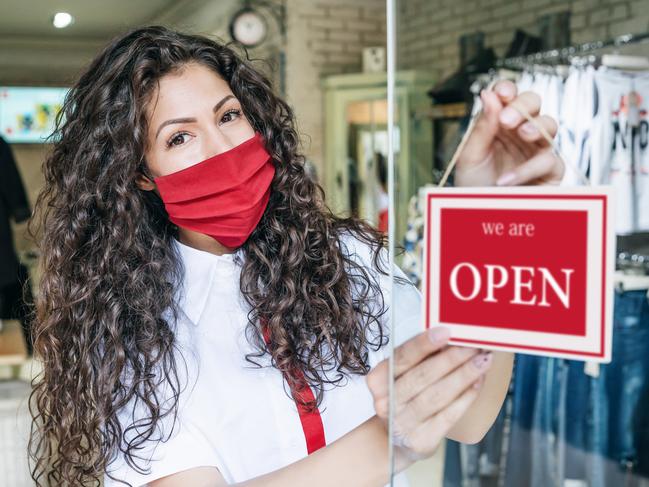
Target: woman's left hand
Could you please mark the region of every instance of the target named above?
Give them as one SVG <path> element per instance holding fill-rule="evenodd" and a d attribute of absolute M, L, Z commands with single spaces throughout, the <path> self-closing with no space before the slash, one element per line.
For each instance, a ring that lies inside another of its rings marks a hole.
<path fill-rule="evenodd" d="M 496 84 L 493 91 L 483 90 L 481 94 L 483 110 L 475 124 L 474 129 L 460 155 L 455 170 L 455 186 L 478 186 L 540 184 L 556 185 L 560 183 L 565 169 L 563 163 L 553 152 L 551 147 L 542 135 L 517 109 L 527 113 L 544 128 L 553 138 L 557 131 L 557 122 L 551 117 L 539 114 L 541 106 L 541 98 L 533 92 L 524 92 L 518 95 L 516 85 L 504 79 Z"/>

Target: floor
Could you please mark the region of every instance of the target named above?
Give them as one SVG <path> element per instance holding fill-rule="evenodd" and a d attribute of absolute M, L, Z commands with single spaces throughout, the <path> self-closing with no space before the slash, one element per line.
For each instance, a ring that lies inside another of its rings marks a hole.
<path fill-rule="evenodd" d="M 431 458 L 418 462 L 410 467 L 407 472 L 408 478 L 412 487 L 441 487 L 443 478 L 444 448 L 444 444 L 442 444 Z"/>

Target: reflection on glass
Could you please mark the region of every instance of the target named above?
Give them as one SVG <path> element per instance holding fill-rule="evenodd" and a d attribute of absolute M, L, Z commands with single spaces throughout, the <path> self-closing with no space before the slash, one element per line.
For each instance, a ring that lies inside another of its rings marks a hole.
<path fill-rule="evenodd" d="M 348 141 L 349 181 L 350 212 L 354 215 L 362 218 L 385 231 L 385 227 L 379 224 L 381 220 L 380 216 L 387 208 L 387 195 L 386 166 L 385 162 L 387 155 L 387 113 L 386 100 L 350 102 L 347 106 Z"/>
<path fill-rule="evenodd" d="M 423 205 L 418 196 L 419 187 L 436 183 L 480 104 L 478 93 L 496 79 L 512 79 L 520 92 L 532 91 L 542 98 L 541 114 L 554 118 L 559 126 L 557 142 L 578 167 L 596 179 L 595 184 L 616 184 L 626 207 L 618 213 L 618 258 L 614 299 L 613 361 L 599 367 L 580 361 L 516 354 L 513 374 L 505 399 L 489 430 L 474 443 L 445 439 L 431 457 L 413 464 L 406 472 L 410 486 L 602 487 L 615 486 L 649 487 L 649 220 L 643 195 L 649 194 L 649 147 L 645 137 L 649 123 L 649 45 L 643 32 L 626 32 L 633 27 L 626 23 L 618 29 L 571 31 L 581 14 L 571 2 L 549 11 L 530 9 L 523 18 L 515 16 L 516 5 L 487 6 L 478 1 L 473 8 L 462 9 L 447 2 L 396 0 L 397 47 L 395 109 L 399 116 L 400 150 L 395 156 L 395 246 L 406 251 L 395 255 L 395 261 L 414 286 L 421 286 L 422 268 Z M 417 308 L 421 299 L 395 281 L 393 298 L 395 347 L 418 333 Z M 398 90 L 405 77 L 427 81 Z M 562 184 L 573 186 L 581 183 L 568 175 Z M 612 8 L 614 1 L 602 0 L 602 9 Z"/>

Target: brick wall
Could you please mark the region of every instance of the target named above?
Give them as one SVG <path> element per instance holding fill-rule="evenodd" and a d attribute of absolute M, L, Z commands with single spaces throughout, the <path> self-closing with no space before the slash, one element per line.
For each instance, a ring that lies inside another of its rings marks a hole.
<path fill-rule="evenodd" d="M 362 71 L 362 48 L 373 46 L 385 46 L 386 38 L 385 0 L 288 0 L 287 5 L 288 20 L 287 45 L 287 99 L 296 112 L 306 154 L 316 167 L 321 181 L 323 177 L 324 139 L 324 112 L 323 99 L 320 83 L 322 77 L 331 74 L 358 72 Z"/>
<path fill-rule="evenodd" d="M 511 41 L 516 27 L 533 34 L 538 34 L 538 18 L 545 14 L 569 10 L 571 14 L 571 43 L 579 43 L 605 39 L 628 33 L 641 33 L 649 30 L 649 2 L 645 0 L 413 0 L 398 0 L 398 67 L 406 69 L 412 69 L 425 65 L 436 71 L 439 76 L 444 77 L 456 70 L 459 64 L 459 51 L 458 40 L 460 35 L 480 30 L 485 33 L 485 45 L 493 47 L 499 57 L 505 53 Z"/>

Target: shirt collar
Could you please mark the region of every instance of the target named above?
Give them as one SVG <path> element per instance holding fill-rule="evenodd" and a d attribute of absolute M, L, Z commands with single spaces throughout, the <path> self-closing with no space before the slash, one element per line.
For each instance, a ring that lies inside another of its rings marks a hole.
<path fill-rule="evenodd" d="M 199 321 L 207 303 L 213 279 L 216 273 L 226 278 L 235 279 L 243 261 L 243 251 L 241 246 L 233 253 L 217 255 L 184 244 L 175 238 L 171 238 L 182 261 L 184 270 L 178 294 L 178 305 L 183 312 L 194 325 L 198 325 Z"/>

